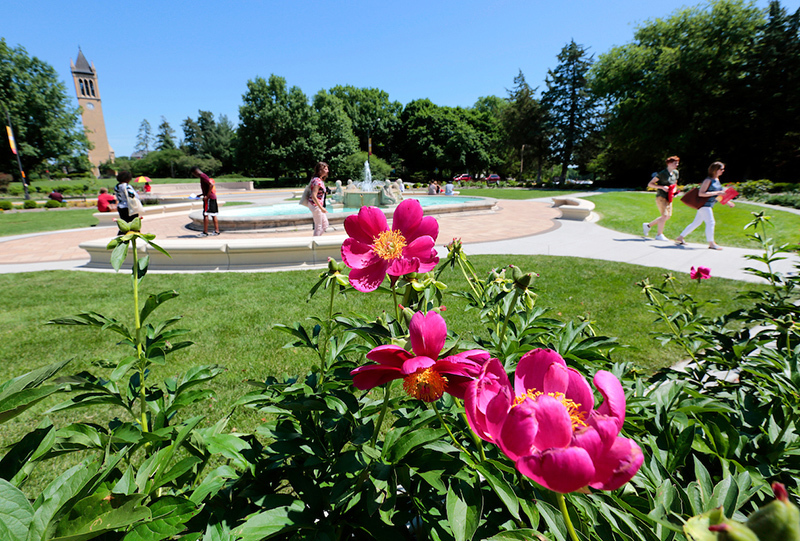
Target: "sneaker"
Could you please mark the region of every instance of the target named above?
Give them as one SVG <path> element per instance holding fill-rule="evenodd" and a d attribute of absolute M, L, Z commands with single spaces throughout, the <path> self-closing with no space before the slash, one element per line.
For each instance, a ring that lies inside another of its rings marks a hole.
<path fill-rule="evenodd" d="M 664 234 L 660 234 L 655 237 L 655 240 L 662 241 L 667 241 L 670 240 L 663 235 Z"/>
<path fill-rule="evenodd" d="M 220 234 L 221 233 L 216 231 L 211 233 L 208 235 L 215 236 L 216 236 Z"/>
<path fill-rule="evenodd" d="M 203 232 L 198 235 L 198 237 L 205 237 L 209 236 L 208 233 Z"/>
<path fill-rule="evenodd" d="M 648 224 L 650 223 L 643 223 L 642 226 L 643 231 L 643 235 L 645 238 L 649 236 L 649 232 L 651 228 L 652 227 Z"/>

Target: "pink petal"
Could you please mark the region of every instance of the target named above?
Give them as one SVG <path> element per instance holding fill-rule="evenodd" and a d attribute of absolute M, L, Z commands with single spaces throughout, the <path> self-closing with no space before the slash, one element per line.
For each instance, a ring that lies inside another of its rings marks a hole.
<path fill-rule="evenodd" d="M 418 260 L 419 272 L 427 272 L 434 269 L 439 259 L 436 254 L 434 241 L 431 237 L 425 236 L 416 239 L 406 246 L 403 250 L 403 258 L 412 258 Z"/>
<path fill-rule="evenodd" d="M 351 372 L 353 379 L 353 383 L 355 387 L 361 390 L 367 390 L 384 384 L 395 379 L 398 379 L 403 377 L 399 369 L 394 367 L 388 367 L 380 365 L 366 365 L 357 368 Z"/>
<path fill-rule="evenodd" d="M 409 242 L 417 238 L 424 236 L 430 236 L 435 242 L 438 237 L 439 231 L 439 225 L 437 220 L 431 216 L 425 216 L 417 228 L 410 234 L 411 238 L 406 237 Z"/>
<path fill-rule="evenodd" d="M 538 424 L 534 408 L 534 404 L 530 401 L 526 401 L 510 408 L 502 426 L 497 442 L 505 454 L 513 460 L 530 454 L 536 451 L 534 442 L 541 431 L 546 429 Z"/>
<path fill-rule="evenodd" d="M 419 259 L 419 268 L 418 272 L 424 273 L 432 270 L 438 265 L 439 259 L 437 254 L 433 249 L 430 257 L 426 259 Z"/>
<path fill-rule="evenodd" d="M 463 400 L 465 398 L 468 387 L 474 381 L 474 377 L 469 377 L 454 375 L 448 375 L 447 377 L 448 383 L 445 392 L 455 397 Z"/>
<path fill-rule="evenodd" d="M 437 364 L 436 360 L 426 356 L 416 356 L 406 361 L 402 366 L 401 371 L 404 376 L 412 374 L 420 370 L 423 370 L 431 367 Z"/>
<path fill-rule="evenodd" d="M 591 459 L 586 450 L 578 447 L 570 447 L 563 449 L 553 449 L 527 457 L 523 457 L 516 461 L 516 466 L 519 471 L 539 484 L 556 492 L 567 493 L 575 491 L 588 485 L 594 476 L 595 470 Z"/>
<path fill-rule="evenodd" d="M 593 379 L 593 383 L 603 396 L 603 402 L 597 409 L 598 413 L 612 417 L 616 420 L 618 429 L 621 430 L 624 423 L 625 415 L 626 401 L 624 391 L 620 382 L 613 374 L 604 370 L 600 370 L 595 375 Z"/>
<path fill-rule="evenodd" d="M 386 275 L 386 265 L 384 261 L 379 259 L 376 263 L 363 269 L 359 269 L 351 268 L 349 275 L 349 280 L 352 286 L 357 290 L 363 292 L 370 292 L 376 290 L 382 283 Z"/>
<path fill-rule="evenodd" d="M 346 217 L 344 223 L 345 230 L 349 237 L 363 244 L 371 245 L 373 242 L 373 236 L 365 232 L 362 227 L 358 215 L 353 214 Z"/>
<path fill-rule="evenodd" d="M 409 325 L 409 329 L 410 339 L 414 353 L 421 356 L 426 356 L 436 360 L 445 343 L 447 330 L 446 324 L 442 316 L 432 311 L 425 314 L 418 312 L 413 316 Z"/>
<path fill-rule="evenodd" d="M 382 211 L 375 207 L 362 207 L 357 216 L 357 220 L 350 221 L 350 229 L 348 229 L 348 224 L 349 216 L 345 221 L 345 228 L 349 236 L 359 239 L 369 239 L 361 241 L 371 245 L 381 232 L 388 230 L 388 225 L 386 217 Z"/>
<path fill-rule="evenodd" d="M 476 349 L 474 350 L 468 350 L 457 354 L 457 356 L 469 359 L 470 360 L 476 362 L 482 366 L 489 361 L 491 357 L 489 353 L 483 350 Z"/>
<path fill-rule="evenodd" d="M 593 411 L 587 421 L 587 425 L 593 428 L 597 433 L 604 446 L 604 451 L 610 448 L 618 435 L 620 430 L 615 419 L 611 417 L 600 414 L 596 411 Z"/>
<path fill-rule="evenodd" d="M 566 394 L 570 378 L 568 368 L 564 365 L 553 362 L 545 373 L 541 390 L 545 393 L 557 393 Z"/>
<path fill-rule="evenodd" d="M 402 257 L 401 258 L 392 260 L 388 262 L 387 274 L 391 276 L 402 276 L 406 274 L 419 271 L 420 264 L 419 259 Z"/>
<path fill-rule="evenodd" d="M 475 433 L 486 441 L 494 441 L 494 427 L 490 427 L 490 423 L 488 419 L 490 403 L 497 397 L 499 401 L 495 408 L 499 406 L 502 411 L 495 412 L 496 423 L 504 419 L 511 404 L 511 389 L 508 377 L 503 367 L 497 359 L 491 359 L 484 365 L 478 378 L 467 387 L 464 399 L 464 404 L 468 422 Z"/>
<path fill-rule="evenodd" d="M 395 367 L 396 368 L 401 368 L 404 362 L 413 357 L 413 354 L 398 346 L 394 345 L 382 345 L 373 349 L 366 355 L 367 359 L 374 361 L 382 365 Z"/>
<path fill-rule="evenodd" d="M 525 403 L 531 402 L 539 427 L 539 431 L 535 441 L 536 448 L 542 450 L 554 447 L 566 447 L 572 439 L 573 432 L 572 423 L 569 413 L 561 401 L 548 395 L 541 395 L 536 401 L 526 399 Z"/>
<path fill-rule="evenodd" d="M 414 199 L 406 199 L 399 204 L 393 214 L 393 220 L 392 229 L 396 231 L 398 230 L 403 233 L 404 237 L 408 238 L 420 224 L 423 216 L 423 212 L 420 202 Z"/>
<path fill-rule="evenodd" d="M 644 460 L 640 447 L 630 439 L 618 437 L 609 451 L 604 454 L 599 460 L 595 460 L 596 472 L 591 487 L 602 490 L 615 490 L 631 480 L 641 466 Z"/>
<path fill-rule="evenodd" d="M 374 252 L 371 245 L 364 244 L 352 238 L 347 238 L 343 243 L 341 249 L 342 260 L 346 265 L 352 269 L 363 269 L 381 261 L 380 257 Z"/>
<path fill-rule="evenodd" d="M 594 462 L 613 444 L 613 439 L 607 446 L 598 432 L 592 426 L 579 428 L 573 435 L 571 446 L 579 447 L 585 449 Z"/>
<path fill-rule="evenodd" d="M 481 366 L 475 362 L 456 356 L 450 356 L 437 361 L 437 371 L 443 374 L 467 377 L 468 378 L 473 379 L 478 376 L 481 370 Z"/>
<path fill-rule="evenodd" d="M 594 395 L 591 388 L 583 375 L 573 368 L 569 368 L 569 383 L 566 392 L 566 397 L 576 403 L 580 412 L 584 414 L 584 419 L 588 418 L 594 407 Z"/>
<path fill-rule="evenodd" d="M 516 395 L 519 396 L 526 394 L 528 390 L 542 391 L 544 387 L 544 376 L 551 365 L 556 363 L 565 366 L 566 364 L 562 357 L 555 351 L 547 349 L 535 349 L 524 355 L 520 360 L 516 369 L 514 386 Z"/>

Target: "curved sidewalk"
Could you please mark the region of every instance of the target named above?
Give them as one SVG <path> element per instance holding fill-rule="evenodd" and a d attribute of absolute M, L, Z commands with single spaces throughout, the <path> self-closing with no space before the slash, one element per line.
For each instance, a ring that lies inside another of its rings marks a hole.
<path fill-rule="evenodd" d="M 496 212 L 452 214 L 437 216 L 440 226 L 439 243 L 440 256 L 447 251 L 442 247 L 455 237 L 460 237 L 468 254 L 548 255 L 582 257 L 629 263 L 687 273 L 691 267 L 704 266 L 711 268 L 712 276 L 751 281 L 760 280 L 744 272 L 744 267 L 753 266 L 760 269 L 760 265 L 747 259 L 746 255 L 761 255 L 759 251 L 729 247 L 721 251 L 708 250 L 705 244 L 690 244 L 678 246 L 671 242 L 662 242 L 609 230 L 591 222 L 581 222 L 559 219 L 560 211 L 551 207 L 550 198 L 529 200 L 498 200 Z M 82 242 L 112 237 L 116 228 L 94 228 L 38 234 L 0 240 L 0 273 L 8 273 L 58 269 L 89 270 L 83 267 L 88 261 L 88 254 L 77 246 Z M 145 220 L 145 231 L 156 234 L 158 239 L 182 239 L 195 238 L 197 233 L 186 228 L 189 222 L 187 215 Z M 223 233 L 220 238 L 311 237 L 311 230 L 272 232 Z M 792 256 L 773 265 L 775 270 L 785 273 L 796 272 L 800 259 Z"/>

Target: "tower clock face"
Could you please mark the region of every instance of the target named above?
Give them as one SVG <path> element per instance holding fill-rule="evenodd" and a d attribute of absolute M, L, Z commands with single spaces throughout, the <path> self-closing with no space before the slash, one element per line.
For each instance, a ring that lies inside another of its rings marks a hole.
<path fill-rule="evenodd" d="M 94 110 L 95 107 L 93 103 L 90 102 L 86 104 L 86 108 L 90 110 Z"/>

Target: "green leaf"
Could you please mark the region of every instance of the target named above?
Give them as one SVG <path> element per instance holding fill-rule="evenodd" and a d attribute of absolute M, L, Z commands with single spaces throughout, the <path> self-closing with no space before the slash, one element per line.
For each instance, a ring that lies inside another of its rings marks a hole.
<path fill-rule="evenodd" d="M 695 473 L 702 500 L 703 510 L 707 510 L 713 493 L 713 487 L 711 478 L 707 470 L 700 460 L 696 457 L 694 457 Z"/>
<path fill-rule="evenodd" d="M 454 479 L 449 488 L 446 498 L 447 519 L 456 541 L 467 541 L 472 539 L 479 525 L 483 502 L 480 490 L 473 487 L 465 481 L 458 479 Z"/>
<path fill-rule="evenodd" d="M 0 461 L 0 478 L 6 479 L 16 486 L 21 486 L 22 482 L 26 479 L 35 466 L 37 461 L 49 451 L 55 442 L 56 431 L 51 422 L 46 418 L 36 429 L 25 435 L 22 439 L 9 449 Z"/>
<path fill-rule="evenodd" d="M 411 451 L 428 443 L 436 441 L 445 436 L 446 432 L 441 429 L 422 428 L 411 432 L 399 439 L 387 449 L 385 451 L 386 456 L 388 461 L 394 463 L 399 461 Z"/>
<path fill-rule="evenodd" d="M 172 538 L 181 532 L 186 528 L 185 524 L 200 510 L 189 500 L 172 496 L 166 496 L 156 500 L 149 505 L 149 509 L 152 514 L 152 520 L 138 525 L 124 537 L 122 541 L 160 541 Z"/>
<path fill-rule="evenodd" d="M 528 529 L 519 529 L 517 530 L 510 530 L 499 533 L 491 537 L 486 539 L 486 541 L 531 541 L 537 538 L 539 531 Z"/>
<path fill-rule="evenodd" d="M 86 541 L 107 532 L 126 528 L 135 523 L 150 519 L 151 513 L 149 509 L 141 504 L 146 496 L 142 494 L 137 494 L 129 496 L 111 494 L 107 489 L 102 489 L 79 501 L 58 524 L 57 536 L 50 541 Z"/>
<path fill-rule="evenodd" d="M 501 472 L 495 469 L 490 461 L 475 465 L 476 469 L 487 481 L 494 492 L 500 499 L 514 518 L 520 521 L 519 508 L 519 501 L 517 496 L 510 484 L 506 481 Z"/>
<path fill-rule="evenodd" d="M 199 486 L 195 489 L 190 498 L 195 503 L 199 505 L 208 498 L 214 496 L 225 484 L 230 479 L 234 479 L 238 478 L 237 472 L 232 466 L 224 465 L 217 468 L 208 474 Z"/>
<path fill-rule="evenodd" d="M 26 541 L 29 528 L 34 516 L 34 510 L 27 498 L 20 490 L 12 485 L 4 479 L 0 479 L 0 539 L 11 541 Z"/>
<path fill-rule="evenodd" d="M 127 256 L 128 250 L 128 243 L 122 242 L 113 249 L 111 257 L 110 262 L 115 271 L 119 271 Z M 120 224 L 120 230 L 122 227 L 122 222 L 118 221 Z"/>
<path fill-rule="evenodd" d="M 142 325 L 143 325 L 148 316 L 160 305 L 169 300 L 176 298 L 180 294 L 174 290 L 162 292 L 156 295 L 150 295 L 146 300 L 140 312 L 140 320 Z"/>
<path fill-rule="evenodd" d="M 304 524 L 304 514 L 305 506 L 303 502 L 286 495 L 270 495 L 265 500 L 263 504 L 266 510 L 250 516 L 244 524 L 234 530 L 237 541 L 261 541 L 279 533 L 296 530 L 305 526 L 309 527 L 312 525 Z"/>

